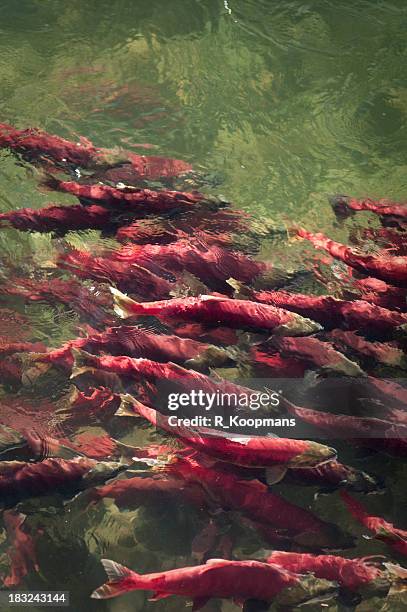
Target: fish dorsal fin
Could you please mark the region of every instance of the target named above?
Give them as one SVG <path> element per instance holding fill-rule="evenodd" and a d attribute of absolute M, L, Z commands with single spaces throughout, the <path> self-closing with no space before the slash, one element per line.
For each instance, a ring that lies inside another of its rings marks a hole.
<path fill-rule="evenodd" d="M 101 559 L 101 562 L 108 577 L 109 581 L 113 582 L 117 582 L 122 580 L 128 577 L 133 573 L 130 569 L 114 561 L 106 559 Z"/>
<path fill-rule="evenodd" d="M 200 295 L 200 300 L 203 301 L 207 301 L 205 302 L 212 301 L 220 302 L 223 301 L 227 301 L 231 298 L 224 296 L 215 295 L 217 296 L 212 295 L 208 295 L 207 294 L 203 295 Z"/>
<path fill-rule="evenodd" d="M 206 561 L 205 565 L 212 565 L 227 564 L 230 562 L 226 560 L 219 558 L 211 558 Z"/>

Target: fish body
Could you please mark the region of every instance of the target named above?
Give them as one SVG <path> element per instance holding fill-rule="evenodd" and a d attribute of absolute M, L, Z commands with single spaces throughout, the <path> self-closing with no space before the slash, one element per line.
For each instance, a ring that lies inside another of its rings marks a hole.
<path fill-rule="evenodd" d="M 391 547 L 397 552 L 403 556 L 407 556 L 407 531 L 396 527 L 391 523 L 380 517 L 370 515 L 360 502 L 353 497 L 346 491 L 342 491 L 341 496 L 352 516 L 365 527 L 374 534 L 376 538 L 383 541 Z"/>
<path fill-rule="evenodd" d="M 389 304 L 387 299 L 383 302 L 374 292 L 374 298 L 379 303 L 370 303 L 371 293 L 364 295 L 364 300 L 346 300 L 338 299 L 332 296 L 322 295 L 317 296 L 281 291 L 257 291 L 244 289 L 244 295 L 258 302 L 286 309 L 318 322 L 327 328 L 341 327 L 344 323 L 348 329 L 367 330 L 374 328 L 384 331 L 390 331 L 399 326 L 407 323 L 407 317 L 405 313 L 387 308 Z M 391 288 L 399 294 L 403 290 L 405 305 L 406 295 L 404 290 L 395 287 Z M 381 280 L 377 282 L 381 285 Z"/>
<path fill-rule="evenodd" d="M 82 138 L 79 144 L 34 128 L 19 130 L 10 125 L 3 123 L 0 126 L 0 147 L 7 147 L 20 153 L 32 161 L 51 161 L 58 165 L 67 165 L 77 166 L 88 169 L 95 169 L 102 168 L 106 171 L 106 166 L 116 165 L 121 162 L 127 162 L 137 178 L 158 179 L 156 178 L 176 176 L 192 170 L 191 165 L 181 160 L 155 156 L 139 155 L 133 152 L 120 149 L 116 150 L 95 147 L 88 139 Z"/>
<path fill-rule="evenodd" d="M 359 279 L 353 278 L 352 280 L 353 285 L 362 299 L 385 309 L 394 310 L 400 310 L 402 313 L 406 311 L 407 307 L 407 293 L 405 288 L 396 287 L 379 279 L 371 277 Z"/>
<path fill-rule="evenodd" d="M 110 421 L 116 412 L 120 404 L 120 396 L 114 393 L 109 389 L 105 387 L 95 388 L 85 391 L 80 391 L 75 387 L 64 397 L 56 403 L 56 408 L 59 415 L 63 418 L 64 424 L 71 424 L 76 426 L 80 424 L 88 424 L 93 421 L 98 422 L 105 423 Z"/>
<path fill-rule="evenodd" d="M 9 544 L 7 554 L 10 560 L 10 574 L 2 578 L 5 587 L 10 588 L 15 588 L 19 586 L 27 574 L 32 570 L 39 571 L 35 542 L 33 536 L 25 524 L 27 516 L 14 510 L 5 510 L 3 513 L 3 519 Z"/>
<path fill-rule="evenodd" d="M 330 198 L 330 202 L 335 212 L 341 215 L 348 213 L 349 214 L 355 211 L 369 211 L 381 216 L 393 216 L 407 219 L 407 203 L 397 203 L 384 199 L 378 201 L 369 198 L 365 199 L 358 199 L 343 195 L 337 195 Z"/>
<path fill-rule="evenodd" d="M 0 227 L 6 226 L 10 226 L 23 231 L 46 232 L 58 232 L 58 233 L 76 230 L 95 229 L 105 230 L 112 221 L 112 215 L 106 208 L 96 205 L 85 207 L 80 205 L 64 206 L 55 205 L 39 209 L 34 209 L 26 208 L 15 210 L 0 214 Z"/>
<path fill-rule="evenodd" d="M 129 403 L 136 413 L 145 418 L 153 425 L 178 436 L 185 444 L 221 461 L 247 467 L 267 467 L 277 465 L 282 465 L 286 467 L 314 466 L 336 457 L 336 450 L 311 441 L 259 436 L 240 436 L 228 435 L 214 429 L 199 427 L 189 428 L 181 425 L 171 426 L 170 422 L 168 417 L 141 403 L 128 395 L 123 397 L 123 403 Z"/>
<path fill-rule="evenodd" d="M 137 507 L 152 504 L 161 504 L 166 500 L 177 500 L 183 503 L 187 503 L 199 508 L 205 508 L 208 506 L 206 493 L 198 484 L 188 483 L 176 478 L 166 477 L 162 475 L 151 478 L 148 477 L 142 478 L 138 476 L 126 479 L 121 479 L 97 488 L 91 493 L 92 499 L 97 500 L 108 498 L 114 499 L 116 505 L 120 508 L 128 508 L 133 509 Z"/>
<path fill-rule="evenodd" d="M 222 405 L 229 410 L 239 405 L 240 398 L 249 398 L 259 393 L 221 378 L 216 379 L 192 369 L 186 369 L 174 363 L 161 363 L 147 359 L 105 355 L 98 356 L 75 350 L 75 363 L 72 374 L 72 378 L 88 371 L 101 370 L 113 373 L 121 377 L 128 378 L 141 384 L 148 382 L 163 386 L 167 391 L 167 385 L 190 392 L 198 390 L 213 395 L 216 399 L 218 395 L 230 395 L 230 399 Z M 157 395 L 157 390 L 155 386 L 153 394 Z"/>
<path fill-rule="evenodd" d="M 102 184 L 84 184 L 73 181 L 64 181 L 51 177 L 44 184 L 50 188 L 75 196 L 84 204 L 96 204 L 121 208 L 127 212 L 131 210 L 143 215 L 150 214 L 162 214 L 178 210 L 189 210 L 197 204 L 205 201 L 204 196 L 197 192 L 183 192 L 166 190 L 158 191 L 124 186 L 120 188 Z"/>
<path fill-rule="evenodd" d="M 212 597 L 235 600 L 243 602 L 250 599 L 270 602 L 276 599 L 280 603 L 298 603 L 319 594 L 334 593 L 335 584 L 313 578 L 312 584 L 304 582 L 303 577 L 270 565 L 255 561 L 231 561 L 220 559 L 213 559 L 203 565 L 181 568 L 153 574 L 141 575 L 112 561 L 104 560 L 103 564 L 108 575 L 109 581 L 94 591 L 91 596 L 97 599 L 106 599 L 134 590 L 153 590 L 153 600 L 161 599 L 170 595 L 178 595 L 194 598 L 193 610 L 198 610 Z"/>
<path fill-rule="evenodd" d="M 114 253 L 113 257 L 122 263 L 129 265 L 136 263 L 147 268 L 157 264 L 174 273 L 181 273 L 185 270 L 196 277 L 212 290 L 226 292 L 230 291 L 230 287 L 226 282 L 232 274 L 240 281 L 245 283 L 258 282 L 262 276 L 268 272 L 271 277 L 271 266 L 263 262 L 259 262 L 242 253 L 211 244 L 205 244 L 202 239 L 196 240 L 189 238 L 178 240 L 169 244 L 129 245 Z"/>
<path fill-rule="evenodd" d="M 199 462 L 194 458 L 182 457 L 165 468 L 166 472 L 186 481 L 200 484 L 214 503 L 225 509 L 236 510 L 255 522 L 268 528 L 281 530 L 290 533 L 294 541 L 313 548 L 331 548 L 349 544 L 349 538 L 337 527 L 320 519 L 311 512 L 287 501 L 283 497 L 271 492 L 268 486 L 257 480 L 242 480 L 237 476 L 217 466 L 208 467 Z"/>
<path fill-rule="evenodd" d="M 113 290 L 117 313 L 125 317 L 137 315 L 154 315 L 161 319 L 170 319 L 174 318 L 186 321 L 195 321 L 214 326 L 225 326 L 240 329 L 262 330 L 284 335 L 307 335 L 320 330 L 320 324 L 283 309 L 246 300 L 237 300 L 215 296 L 207 296 L 180 298 L 155 302 L 138 303 L 117 291 Z"/>
<path fill-rule="evenodd" d="M 334 438 L 342 438 L 357 441 L 358 444 L 374 448 L 379 448 L 396 456 L 407 456 L 407 425 L 371 417 L 361 417 L 339 414 L 334 414 L 297 406 L 282 398 L 281 405 L 285 407 L 290 414 L 322 431 L 326 432 Z"/>
<path fill-rule="evenodd" d="M 59 255 L 57 259 L 57 266 L 72 273 L 76 276 L 83 279 L 90 279 L 106 283 L 114 283 L 122 289 L 139 295 L 144 298 L 152 297 L 159 298 L 168 297 L 174 289 L 174 283 L 167 279 L 168 273 L 156 266 L 154 271 L 135 263 L 130 266 L 124 263 L 109 257 L 93 256 L 90 252 L 80 251 L 73 251 L 69 253 Z"/>
<path fill-rule="evenodd" d="M 293 357 L 284 357 L 276 351 L 270 352 L 270 345 L 259 347 L 250 347 L 249 362 L 252 368 L 263 376 L 270 378 L 303 378 L 307 368 L 307 364 Z"/>
<path fill-rule="evenodd" d="M 407 360 L 406 356 L 402 350 L 393 344 L 389 343 L 373 342 L 366 339 L 355 331 L 348 331 L 336 329 L 329 334 L 335 344 L 341 347 L 345 346 L 360 355 L 371 360 L 393 367 L 407 367 Z"/>
<path fill-rule="evenodd" d="M 58 278 L 35 280 L 28 278 L 23 278 L 15 277 L 13 281 L 5 284 L 0 287 L 0 293 L 7 295 L 12 295 L 21 297 L 26 300 L 35 302 L 42 301 L 47 302 L 53 305 L 58 301 L 77 312 L 89 322 L 90 318 L 97 323 L 112 324 L 114 320 L 106 311 L 111 307 L 111 297 L 100 291 L 93 291 L 82 284 L 72 279 L 66 280 Z"/>
<path fill-rule="evenodd" d="M 277 337 L 272 340 L 273 345 L 278 349 L 283 356 L 296 357 L 326 371 L 353 377 L 364 376 L 365 374 L 357 363 L 349 359 L 343 354 L 335 349 L 331 343 L 320 340 L 314 337 Z"/>
<path fill-rule="evenodd" d="M 289 480 L 298 485 L 306 485 L 317 486 L 323 489 L 331 489 L 342 488 L 364 493 L 376 492 L 382 488 L 382 483 L 375 477 L 362 471 L 356 469 L 351 466 L 345 465 L 335 460 L 332 460 L 315 467 L 303 469 L 304 468 L 294 468 L 290 469 L 287 475 Z"/>
<path fill-rule="evenodd" d="M 70 493 L 92 487 L 113 477 L 129 466 L 113 462 L 99 462 L 83 457 L 79 457 L 71 460 L 57 459 L 46 459 L 37 463 L 23 463 L 16 466 L 12 461 L 10 465 L 10 471 L 6 472 L 8 466 L 2 466 L 4 470 L 0 472 L 0 500 L 5 504 L 12 503 L 14 506 L 15 501 L 27 498 L 57 493 Z"/>
<path fill-rule="evenodd" d="M 230 358 L 228 351 L 207 343 L 188 338 L 184 338 L 174 335 L 157 334 L 151 331 L 136 327 L 123 325 L 119 327 L 111 327 L 100 333 L 94 333 L 84 338 L 78 338 L 68 342 L 60 348 L 39 354 L 35 353 L 32 357 L 32 361 L 50 363 L 68 370 L 72 369 L 74 358 L 71 349 L 81 349 L 96 354 L 107 353 L 118 356 L 144 357 L 156 361 L 183 364 L 187 362 L 198 365 L 207 361 L 211 365 L 220 365 L 227 362 Z"/>
<path fill-rule="evenodd" d="M 36 129 L 19 130 L 5 123 L 0 124 L 0 146 L 10 148 L 33 159 L 40 159 L 45 157 L 58 163 L 68 163 L 76 166 L 87 167 L 98 157 L 98 149 L 89 143 L 85 146 L 82 144 L 77 144 L 57 136 L 50 135 L 43 131 Z"/>
<path fill-rule="evenodd" d="M 370 276 L 372 276 L 398 286 L 407 287 L 407 256 L 371 255 L 360 253 L 345 245 L 331 240 L 321 233 L 314 234 L 303 229 L 299 229 L 297 233 L 299 237 L 309 240 L 317 249 L 321 249 L 327 252 L 333 257 L 343 262 L 358 271 Z"/>
<path fill-rule="evenodd" d="M 316 555 L 308 553 L 285 552 L 281 551 L 275 551 L 267 558 L 267 562 L 298 574 L 313 573 L 316 577 L 337 582 L 343 587 L 352 591 L 373 591 L 385 591 L 389 589 L 390 585 L 390 581 L 383 570 L 379 568 L 377 563 L 371 562 L 367 559 L 357 558 L 348 559 L 343 557 L 332 555 Z"/>

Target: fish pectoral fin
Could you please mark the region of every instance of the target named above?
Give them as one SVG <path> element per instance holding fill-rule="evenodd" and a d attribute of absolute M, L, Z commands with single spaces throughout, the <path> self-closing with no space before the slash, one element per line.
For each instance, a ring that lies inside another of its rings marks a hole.
<path fill-rule="evenodd" d="M 266 468 L 266 480 L 268 485 L 276 484 L 282 480 L 285 476 L 288 468 L 284 465 L 278 465 L 271 467 Z"/>
<path fill-rule="evenodd" d="M 199 610 L 208 602 L 210 598 L 208 597 L 199 597 L 193 599 L 192 612 L 195 612 Z"/>
<path fill-rule="evenodd" d="M 154 592 L 152 596 L 147 600 L 150 601 L 158 601 L 158 600 L 166 598 L 172 595 L 171 593 L 159 592 Z"/>

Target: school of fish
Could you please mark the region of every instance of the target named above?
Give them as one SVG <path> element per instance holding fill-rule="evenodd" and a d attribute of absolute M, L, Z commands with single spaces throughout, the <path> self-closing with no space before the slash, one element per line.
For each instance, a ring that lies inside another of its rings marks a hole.
<path fill-rule="evenodd" d="M 65 193 L 76 199 L 70 204 L 51 203 L 41 208 L 17 208 L 0 214 L 0 230 L 49 233 L 55 247 L 54 259 L 33 272 L 10 268 L 0 279 L 0 501 L 7 571 L 1 573 L 2 589 L 23 589 L 28 576 L 42 573 L 38 543 L 47 527 L 32 520 L 32 505 L 58 495 L 62 510 L 78 499 L 87 508 L 99 507 L 109 499 L 124 517 L 129 510 L 166 505 L 185 508 L 199 516 L 202 526 L 191 541 L 189 563 L 144 574 L 123 565 L 120 557 L 100 560 L 108 579 L 102 584 L 90 580 L 89 597 L 106 600 L 133 591 L 147 591 L 150 602 L 176 595 L 182 608 L 188 600 L 197 611 L 213 599 L 227 599 L 246 610 L 295 610 L 303 604 L 329 605 L 333 600 L 353 606 L 372 597 L 385 598 L 407 589 L 407 531 L 391 516 L 377 516 L 374 494 L 388 492 L 380 473 L 362 469 L 369 453 L 401 464 L 407 458 L 407 387 L 405 383 L 407 322 L 407 204 L 337 194 L 329 199 L 338 224 L 345 229 L 350 217 L 354 221 L 347 245 L 301 227 L 290 227 L 285 239 L 304 253 L 305 266 L 290 267 L 259 259 L 260 241 L 277 230 L 265 223 L 261 231 L 247 214 L 216 196 L 174 189 L 172 180 L 199 176 L 187 162 L 97 147 L 84 138 L 78 144 L 38 129 L 18 129 L 0 122 L 0 148 L 10 151 L 17 163 L 33 165 L 41 192 Z M 56 305 L 77 315 L 79 333 L 59 346 L 49 346 L 32 335 L 24 306 L 33 303 Z M 277 424 L 264 429 L 228 429 L 195 417 L 211 415 L 187 398 L 226 395 L 231 399 L 221 418 L 235 416 L 250 424 L 250 398 L 273 389 L 279 380 L 274 404 L 257 410 L 255 416 Z M 85 230 L 98 230 L 102 238 L 96 250 L 74 248 L 68 234 Z M 352 550 L 366 539 L 381 543 L 383 554 L 355 557 Z M 313 502 L 301 505 L 284 492 L 313 487 Z M 242 555 L 241 537 L 257 542 L 257 553 Z M 170 394 L 183 399 L 178 415 L 168 405 Z M 49 379 L 58 380 L 58 392 L 46 393 Z M 143 431 L 141 446 L 124 441 Z M 83 430 L 90 425 L 104 431 L 93 435 Z"/>

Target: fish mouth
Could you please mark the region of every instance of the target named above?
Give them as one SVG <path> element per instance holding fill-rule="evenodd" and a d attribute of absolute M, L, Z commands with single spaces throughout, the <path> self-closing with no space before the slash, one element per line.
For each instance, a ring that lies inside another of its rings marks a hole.
<path fill-rule="evenodd" d="M 306 451 L 296 458 L 290 463 L 290 467 L 301 468 L 308 468 L 319 467 L 336 460 L 337 458 L 337 450 L 332 447 L 325 446 L 310 441 L 311 446 L 310 450 Z"/>
<path fill-rule="evenodd" d="M 297 315 L 289 322 L 281 325 L 277 327 L 273 330 L 274 335 L 285 336 L 305 336 L 320 332 L 323 328 L 320 324 L 308 318 Z"/>

